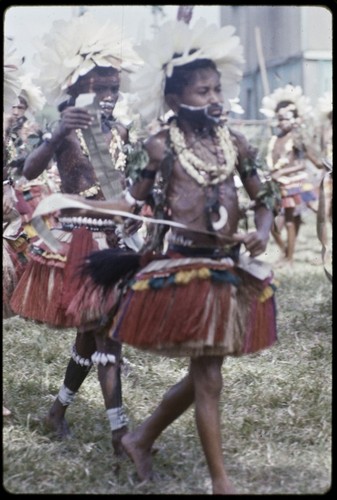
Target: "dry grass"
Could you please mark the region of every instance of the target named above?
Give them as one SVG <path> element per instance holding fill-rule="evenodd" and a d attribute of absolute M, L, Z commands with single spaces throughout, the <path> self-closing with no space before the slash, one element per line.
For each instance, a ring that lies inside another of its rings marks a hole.
<path fill-rule="evenodd" d="M 272 349 L 239 359 L 229 358 L 223 366 L 224 387 L 221 402 L 223 449 L 228 471 L 240 494 L 323 494 L 329 490 L 331 481 L 332 336 L 332 286 L 325 276 L 320 261 L 320 247 L 315 234 L 313 217 L 308 213 L 298 243 L 296 264 L 291 272 L 284 269 L 275 271 L 280 283 L 277 294 L 279 342 Z M 12 416 L 3 419 L 3 485 L 9 493 L 20 494 L 211 494 L 207 469 L 195 428 L 192 408 L 162 434 L 158 441 L 159 450 L 154 459 L 154 467 L 157 473 L 156 481 L 141 485 L 137 481 L 134 466 L 127 460 L 121 462 L 118 475 L 113 461 L 109 427 L 95 370 L 91 372 L 66 416 L 75 436 L 66 442 L 55 441 L 46 431 L 39 420 L 48 410 L 62 382 L 74 335 L 72 330 L 56 331 L 16 317 L 3 322 L 3 401 L 12 411 Z M 125 346 L 124 355 L 130 363 L 123 376 L 124 400 L 132 427 L 143 420 L 157 404 L 165 390 L 183 376 L 187 365 L 186 360 L 172 360 L 153 356 Z M 266 259 L 273 261 L 278 253 L 272 241 Z"/>

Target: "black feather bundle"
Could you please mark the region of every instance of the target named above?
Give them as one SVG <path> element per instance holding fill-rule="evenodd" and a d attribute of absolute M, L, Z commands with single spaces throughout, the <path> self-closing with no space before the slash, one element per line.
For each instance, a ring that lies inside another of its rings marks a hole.
<path fill-rule="evenodd" d="M 118 249 L 106 249 L 93 252 L 87 256 L 84 263 L 81 267 L 81 275 L 84 277 L 89 275 L 96 284 L 104 287 L 105 288 L 113 287 L 116 283 L 122 279 L 129 278 L 137 271 L 141 264 L 141 259 L 142 255 L 137 253 Z"/>

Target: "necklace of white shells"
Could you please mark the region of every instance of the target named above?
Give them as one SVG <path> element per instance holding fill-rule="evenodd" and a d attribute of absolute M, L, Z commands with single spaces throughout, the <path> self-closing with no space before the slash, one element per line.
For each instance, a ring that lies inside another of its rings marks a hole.
<path fill-rule="evenodd" d="M 117 129 L 113 128 L 111 131 L 111 139 L 109 147 L 109 152 L 113 162 L 114 162 L 114 169 L 124 172 L 126 164 L 126 154 L 122 150 L 123 146 L 123 142 L 121 137 Z M 81 129 L 76 129 L 76 133 L 79 140 L 80 144 L 83 154 L 90 158 L 89 151 L 84 139 Z M 100 188 L 100 184 L 96 184 L 78 194 L 85 197 L 90 197 L 95 195 L 99 192 Z M 119 152 L 116 159 L 116 154 L 117 150 Z"/>
<path fill-rule="evenodd" d="M 287 156 L 292 150 L 294 145 L 291 135 L 285 143 L 283 147 L 283 151 L 278 160 L 274 163 L 273 157 L 273 153 L 277 137 L 276 135 L 273 135 L 270 140 L 268 144 L 266 162 L 268 166 L 271 171 L 275 171 L 289 164 L 289 160 Z"/>
<path fill-rule="evenodd" d="M 234 169 L 237 159 L 237 152 L 230 135 L 228 128 L 225 126 L 216 127 L 215 131 L 215 135 L 218 140 L 226 161 L 219 165 L 210 165 L 206 163 L 194 154 L 192 150 L 188 148 L 185 139 L 183 132 L 179 129 L 174 119 L 170 125 L 169 132 L 172 145 L 184 170 L 200 185 L 205 187 L 218 184 L 224 181 Z"/>
<path fill-rule="evenodd" d="M 124 171 L 126 163 L 126 155 L 123 151 L 123 141 L 117 129 L 113 128 L 111 131 L 111 140 L 109 146 L 109 152 L 114 163 L 114 168 L 117 170 Z M 83 152 L 86 156 L 90 157 L 88 148 L 86 144 L 81 130 L 77 128 L 76 132 Z M 118 150 L 118 156 L 115 155 Z"/>

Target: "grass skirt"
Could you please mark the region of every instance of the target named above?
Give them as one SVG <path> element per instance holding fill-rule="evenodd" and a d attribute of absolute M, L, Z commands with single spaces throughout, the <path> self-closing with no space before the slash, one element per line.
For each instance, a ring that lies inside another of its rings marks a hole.
<path fill-rule="evenodd" d="M 10 304 L 15 313 L 25 318 L 45 323 L 55 327 L 61 327 L 65 328 L 82 326 L 85 322 L 94 322 L 109 311 L 113 305 L 115 300 L 113 292 L 107 295 L 98 287 L 88 279 L 84 281 L 80 274 L 80 270 L 85 258 L 90 252 L 108 247 L 105 233 L 99 232 L 92 232 L 83 227 L 69 232 L 58 229 L 53 229 L 53 235 L 63 244 L 60 252 L 55 254 L 40 240 L 34 243 L 31 248 L 30 260 L 13 294 Z"/>
<path fill-rule="evenodd" d="M 12 317 L 15 313 L 10 306 L 10 300 L 14 290 L 26 267 L 28 262 L 28 258 L 26 254 L 28 247 L 28 242 L 24 237 L 20 236 L 15 240 L 8 240 L 3 237 L 3 289 L 3 317 L 6 318 Z"/>
<path fill-rule="evenodd" d="M 231 259 L 216 260 L 195 258 L 178 258 L 152 262 L 136 274 L 115 319 L 111 332 L 113 337 L 134 347 L 154 352 L 161 355 L 171 356 L 230 355 L 239 356 L 246 353 L 252 353 L 271 346 L 276 340 L 276 316 L 272 275 L 261 281 L 234 265 Z"/>

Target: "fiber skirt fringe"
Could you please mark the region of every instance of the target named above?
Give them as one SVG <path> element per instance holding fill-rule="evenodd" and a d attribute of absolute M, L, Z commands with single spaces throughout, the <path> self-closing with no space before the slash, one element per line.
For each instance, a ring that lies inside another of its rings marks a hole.
<path fill-rule="evenodd" d="M 137 273 L 128 291 L 116 317 L 111 332 L 111 336 L 134 347 L 172 357 L 186 356 L 193 357 L 203 355 L 228 355 L 239 356 L 244 354 L 253 353 L 271 346 L 277 340 L 276 329 L 276 314 L 272 276 L 263 281 L 256 278 L 234 265 L 231 259 L 216 260 L 193 258 L 184 258 L 153 262 Z"/>
<path fill-rule="evenodd" d="M 28 262 L 25 252 L 27 249 L 27 242 L 24 238 L 20 237 L 16 240 L 7 240 L 3 237 L 3 313 L 3 317 L 7 318 L 11 317 L 15 314 L 10 305 L 10 300 L 14 290 L 19 280 L 23 273 Z"/>
<path fill-rule="evenodd" d="M 314 188 L 313 184 L 308 182 L 304 182 L 297 185 L 290 184 L 286 186 L 281 186 L 281 200 L 282 208 L 292 208 L 302 204 L 303 202 L 306 203 L 317 200 L 317 195 Z"/>
<path fill-rule="evenodd" d="M 99 319 L 111 309 L 115 300 L 113 292 L 108 295 L 104 295 L 102 290 L 88 279 L 84 281 L 80 276 L 80 268 L 86 256 L 93 251 L 108 248 L 105 232 L 92 232 L 85 228 L 78 228 L 70 232 L 54 229 L 53 234 L 62 244 L 62 249 L 59 253 L 55 254 L 40 240 L 32 244 L 29 263 L 15 289 L 10 302 L 10 306 L 15 313 L 25 318 L 45 323 L 55 327 L 79 327 L 88 322 L 94 322 Z"/>

